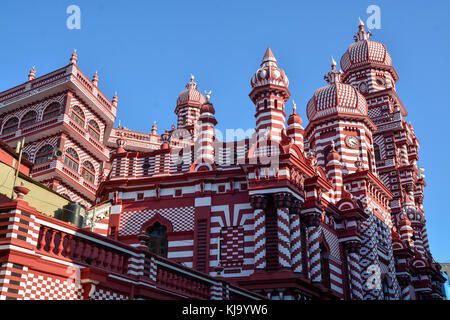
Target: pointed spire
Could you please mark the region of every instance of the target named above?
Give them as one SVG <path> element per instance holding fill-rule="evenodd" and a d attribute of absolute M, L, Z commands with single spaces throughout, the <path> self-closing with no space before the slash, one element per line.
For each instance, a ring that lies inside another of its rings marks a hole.
<path fill-rule="evenodd" d="M 292 101 L 293 107 L 293 112 L 291 113 L 296 114 L 296 104 L 294 100 Z"/>
<path fill-rule="evenodd" d="M 276 66 L 277 62 L 277 61 L 272 52 L 270 47 L 268 47 L 263 58 L 261 65 L 265 64 L 266 63 L 271 62 L 275 63 Z"/>
<path fill-rule="evenodd" d="M 36 78 L 35 75 L 36 73 L 35 66 L 33 66 L 29 73 L 28 77 L 28 81 L 34 80 Z"/>
<path fill-rule="evenodd" d="M 152 127 L 151 132 L 151 134 L 156 135 L 157 135 L 157 129 L 156 120 L 155 120 Z"/>
<path fill-rule="evenodd" d="M 92 79 L 92 83 L 96 86 L 98 86 L 99 79 L 98 75 L 98 71 L 96 71 Z"/>
<path fill-rule="evenodd" d="M 339 71 L 339 73 L 336 69 L 336 62 L 332 56 L 331 57 L 331 71 L 327 73 L 324 77 L 325 80 L 330 84 L 337 83 L 335 82 L 340 82 L 340 77 L 342 73 L 342 71 Z"/>
<path fill-rule="evenodd" d="M 364 29 L 364 22 L 360 19 L 362 18 L 357 18 L 359 19 L 358 28 L 358 32 L 354 35 L 355 42 L 367 40 L 372 36 L 371 32 L 369 31 L 366 32 Z"/>
<path fill-rule="evenodd" d="M 78 50 L 74 49 L 74 53 L 73 51 L 71 58 L 70 59 L 70 63 L 76 65 L 77 63 L 77 55 L 76 51 Z"/>
<path fill-rule="evenodd" d="M 117 93 L 116 91 L 115 93 L 112 100 L 113 105 L 117 107 L 118 102 L 118 98 Z"/>

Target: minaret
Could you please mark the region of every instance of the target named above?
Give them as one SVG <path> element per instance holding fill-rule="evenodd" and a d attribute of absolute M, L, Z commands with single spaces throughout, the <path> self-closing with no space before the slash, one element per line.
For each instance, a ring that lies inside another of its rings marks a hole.
<path fill-rule="evenodd" d="M 332 140 L 331 146 L 331 150 L 327 156 L 327 160 L 326 169 L 327 179 L 330 180 L 335 187 L 335 198 L 336 200 L 341 198 L 343 187 L 343 177 L 342 170 L 343 166 L 340 161 L 340 157 L 339 153 L 335 149 L 335 144 Z"/>
<path fill-rule="evenodd" d="M 205 163 L 214 164 L 214 148 L 215 126 L 217 123 L 215 116 L 215 111 L 213 105 L 210 101 L 211 90 L 210 92 L 205 92 L 206 94 L 206 102 L 202 105 L 200 109 L 199 126 L 199 134 L 197 146 L 197 163 Z"/>
<path fill-rule="evenodd" d="M 95 84 L 93 85 L 97 87 L 98 85 L 99 80 L 98 73 L 97 71 L 96 71 L 92 79 L 92 83 Z"/>
<path fill-rule="evenodd" d="M 74 49 L 74 53 L 73 51 L 71 58 L 70 59 L 70 64 L 76 65 L 77 63 L 77 55 L 76 51 L 78 50 Z"/>
<path fill-rule="evenodd" d="M 35 66 L 33 66 L 33 67 L 30 71 L 28 77 L 28 81 L 34 80 L 37 77 L 35 76 L 36 74 Z"/>
<path fill-rule="evenodd" d="M 186 89 L 181 92 L 177 100 L 177 104 L 175 109 L 175 113 L 178 119 L 177 124 L 178 128 L 183 128 L 191 126 L 196 124 L 198 120 L 200 113 L 200 109 L 201 105 L 205 102 L 205 97 L 197 90 L 198 86 L 193 75 L 191 75 L 190 80 L 186 85 Z"/>
<path fill-rule="evenodd" d="M 291 115 L 289 116 L 288 121 L 287 135 L 291 138 L 292 138 L 294 144 L 296 144 L 303 152 L 304 148 L 304 129 L 302 125 L 303 120 L 301 119 L 300 115 L 296 113 L 296 105 L 294 101 L 293 102 L 293 111 Z"/>
<path fill-rule="evenodd" d="M 255 117 L 256 119 L 256 132 L 261 136 L 262 132 L 267 131 L 271 141 L 281 142 L 282 133 L 285 129 L 285 102 L 289 99 L 290 95 L 288 88 L 289 83 L 288 79 L 283 70 L 278 67 L 278 64 L 269 46 L 264 56 L 261 64 L 261 68 L 257 70 L 251 81 L 252 90 L 249 95 L 256 107 Z"/>

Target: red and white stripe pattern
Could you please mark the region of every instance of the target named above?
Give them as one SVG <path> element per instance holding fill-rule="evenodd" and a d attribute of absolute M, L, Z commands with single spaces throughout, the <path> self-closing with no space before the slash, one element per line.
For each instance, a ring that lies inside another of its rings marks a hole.
<path fill-rule="evenodd" d="M 278 239 L 278 259 L 280 267 L 285 268 L 291 268 L 291 256 L 290 252 L 291 250 L 289 220 L 289 208 L 277 208 L 277 217 Z"/>
<path fill-rule="evenodd" d="M 303 273 L 302 262 L 302 250 L 301 235 L 300 216 L 297 214 L 290 214 L 290 251 L 292 267 L 292 271 L 296 273 Z"/>
<path fill-rule="evenodd" d="M 352 299 L 358 300 L 362 300 L 363 298 L 362 280 L 361 275 L 360 256 L 358 252 L 359 247 L 359 243 L 347 243 L 347 248 L 348 252 L 347 256 L 349 273 L 350 275 L 351 295 Z"/>
<path fill-rule="evenodd" d="M 408 285 L 404 285 L 406 286 L 401 286 L 401 296 L 402 300 L 411 300 L 410 290 L 410 286 Z"/>
<path fill-rule="evenodd" d="M 309 264 L 310 280 L 313 282 L 321 282 L 321 274 L 320 251 L 320 228 L 316 226 L 311 226 L 307 228 L 308 241 L 307 242 L 308 246 Z"/>
<path fill-rule="evenodd" d="M 199 137 L 197 142 L 198 146 L 197 159 L 196 159 L 198 163 L 207 163 L 211 164 L 214 163 L 214 140 L 215 132 L 214 126 L 216 123 L 214 116 L 214 112 L 211 104 L 209 108 L 201 109 L 202 111 L 200 118 L 200 130 Z"/>
<path fill-rule="evenodd" d="M 254 264 L 256 270 L 263 270 L 266 266 L 266 244 L 265 215 L 265 211 L 267 199 L 263 196 L 252 196 L 251 202 L 254 212 L 254 237 L 255 241 L 254 254 Z"/>

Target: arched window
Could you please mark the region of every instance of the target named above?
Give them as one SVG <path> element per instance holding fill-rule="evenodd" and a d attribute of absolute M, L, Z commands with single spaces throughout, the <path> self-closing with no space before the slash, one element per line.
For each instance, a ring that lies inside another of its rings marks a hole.
<path fill-rule="evenodd" d="M 78 106 L 73 106 L 71 114 L 71 118 L 81 126 L 84 127 L 85 121 L 85 117 L 84 113 L 80 107 Z"/>
<path fill-rule="evenodd" d="M 30 111 L 22 117 L 20 126 L 23 128 L 27 127 L 33 124 L 37 121 L 37 113 L 34 111 Z"/>
<path fill-rule="evenodd" d="M 85 161 L 83 164 L 82 172 L 82 176 L 88 181 L 92 183 L 94 183 L 95 177 L 95 171 L 94 167 L 91 162 Z"/>
<path fill-rule="evenodd" d="M 56 102 L 55 102 L 51 104 L 44 110 L 42 119 L 44 120 L 52 118 L 56 116 L 60 113 L 60 104 Z"/>
<path fill-rule="evenodd" d="M 381 157 L 380 149 L 378 145 L 376 144 L 374 144 L 374 151 L 375 161 L 379 161 L 382 160 Z"/>
<path fill-rule="evenodd" d="M 279 100 L 275 99 L 275 109 L 278 109 L 278 101 Z"/>
<path fill-rule="evenodd" d="M 46 145 L 40 149 L 36 154 L 34 163 L 37 164 L 43 163 L 53 159 L 53 152 L 54 148 L 50 145 Z"/>
<path fill-rule="evenodd" d="M 167 231 L 166 227 L 161 225 L 158 221 L 153 226 L 148 229 L 148 232 L 150 237 L 147 244 L 151 252 L 160 256 L 167 257 L 168 247 L 168 241 L 166 233 Z"/>
<path fill-rule="evenodd" d="M 66 165 L 67 165 L 71 168 L 76 171 L 78 171 L 79 160 L 78 155 L 74 149 L 70 148 L 66 150 L 64 161 Z"/>
<path fill-rule="evenodd" d="M 4 124 L 3 131 L 2 133 L 4 134 L 16 131 L 18 127 L 19 119 L 15 117 L 14 117 L 10 119 Z"/>
<path fill-rule="evenodd" d="M 321 273 L 321 277 L 322 283 L 325 287 L 329 288 L 330 286 L 330 279 L 329 262 L 329 258 L 328 251 L 324 243 L 322 242 L 321 241 L 320 248 L 320 257 Z"/>
<path fill-rule="evenodd" d="M 267 108 L 268 104 L 268 102 L 266 98 L 264 101 L 264 108 Z"/>
<path fill-rule="evenodd" d="M 101 139 L 100 138 L 100 129 L 98 125 L 94 120 L 90 120 L 88 123 L 88 131 L 91 136 L 92 136 L 97 140 Z"/>

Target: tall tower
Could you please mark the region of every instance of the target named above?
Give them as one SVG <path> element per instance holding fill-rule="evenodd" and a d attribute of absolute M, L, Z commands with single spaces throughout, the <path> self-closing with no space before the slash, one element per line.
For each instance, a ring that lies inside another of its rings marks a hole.
<path fill-rule="evenodd" d="M 256 132 L 260 133 L 264 130 L 268 131 L 268 135 L 272 141 L 280 142 L 282 137 L 282 133 L 285 129 L 285 102 L 289 99 L 290 95 L 288 88 L 289 81 L 284 71 L 278 67 L 278 64 L 270 48 L 268 48 L 263 58 L 260 69 L 257 70 L 251 81 L 252 90 L 249 95 L 256 107 L 255 117 L 256 119 Z"/>
<path fill-rule="evenodd" d="M 396 267 L 402 288 L 402 295 L 405 300 L 415 295 L 424 298 L 431 295 L 430 285 L 432 281 L 434 264 L 431 256 L 426 232 L 424 212 L 422 204 L 423 198 L 424 177 L 417 167 L 419 144 L 412 125 L 407 123 L 405 119 L 407 112 L 396 92 L 395 84 L 399 78 L 386 47 L 381 43 L 370 40 L 371 35 L 370 31 L 365 31 L 364 23 L 360 20 L 355 39 L 341 58 L 341 66 L 344 71 L 342 81 L 355 87 L 365 96 L 368 106 L 368 115 L 377 127 L 373 139 L 376 168 L 380 178 L 394 196 L 390 204 L 392 219 L 400 237 L 398 246 L 411 247 L 415 253 L 405 259 L 404 251 L 396 250 L 397 261 L 411 261 L 405 264 L 399 263 Z M 408 263 L 412 263 L 412 269 L 407 268 Z"/>

